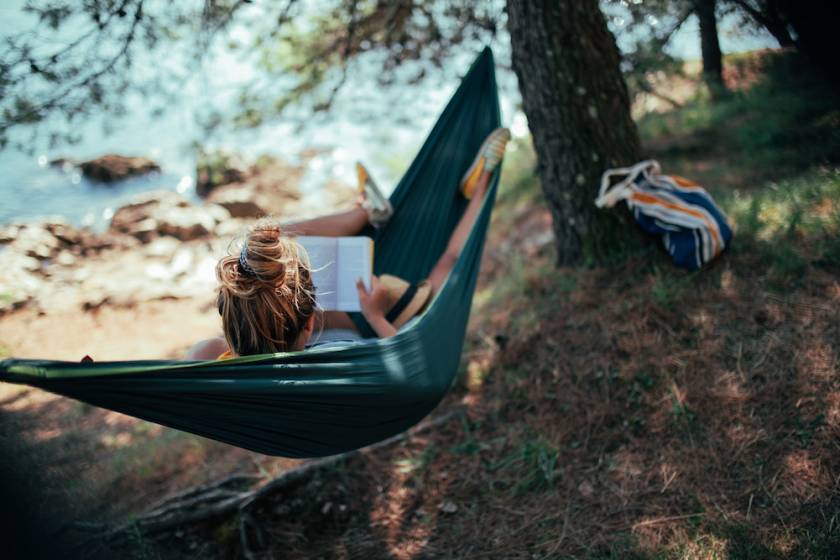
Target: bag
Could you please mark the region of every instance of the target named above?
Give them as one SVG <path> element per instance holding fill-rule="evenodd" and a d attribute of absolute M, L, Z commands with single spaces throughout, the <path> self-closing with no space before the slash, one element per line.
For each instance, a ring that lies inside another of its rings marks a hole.
<path fill-rule="evenodd" d="M 705 190 L 697 184 L 682 177 L 662 175 L 658 161 L 647 160 L 630 167 L 607 170 L 602 177 L 599 195 L 594 204 L 599 207 L 612 207 L 620 200 L 625 200 L 638 225 L 648 233 L 660 236 L 667 251 L 676 265 L 692 270 L 699 269 L 719 255 L 729 244 L 732 238 L 732 230 L 725 215 Z M 626 176 L 610 188 L 611 177 Z"/>

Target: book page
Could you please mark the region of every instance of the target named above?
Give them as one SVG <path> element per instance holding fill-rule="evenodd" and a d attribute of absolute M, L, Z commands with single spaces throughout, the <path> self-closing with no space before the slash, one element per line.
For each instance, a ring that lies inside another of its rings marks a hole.
<path fill-rule="evenodd" d="M 326 310 L 338 310 L 338 238 L 330 237 L 306 236 L 299 236 L 295 240 L 302 245 L 308 254 L 310 262 L 312 279 L 316 290 L 316 299 L 319 306 Z"/>
<path fill-rule="evenodd" d="M 295 239 L 301 244 L 309 255 L 312 277 L 316 290 L 317 303 L 323 310 L 361 311 L 356 282 L 357 278 L 362 278 L 367 289 L 370 290 L 373 261 L 373 241 L 367 237 L 340 237 L 300 236 Z"/>
<path fill-rule="evenodd" d="M 356 284 L 357 279 L 361 278 L 367 290 L 370 290 L 372 270 L 373 242 L 369 237 L 361 236 L 357 237 L 346 237 L 338 238 L 338 285 L 337 289 L 338 309 L 344 311 L 361 311 Z"/>

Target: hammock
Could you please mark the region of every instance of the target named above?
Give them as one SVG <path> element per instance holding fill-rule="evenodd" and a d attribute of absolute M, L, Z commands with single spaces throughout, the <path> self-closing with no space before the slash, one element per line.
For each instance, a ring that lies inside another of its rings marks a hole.
<path fill-rule="evenodd" d="M 224 361 L 205 362 L 158 360 L 81 363 L 39 360 L 7 359 L 0 362 L 0 380 L 32 386 L 98 406 L 261 453 L 297 458 L 327 456 L 363 447 L 407 430 L 433 410 L 449 389 L 457 371 L 487 227 L 496 194 L 497 172 L 461 255 L 446 282 L 418 320 L 394 336 L 348 347 L 243 357 Z M 377 274 L 388 272 L 414 282 L 424 279 L 443 251 L 466 205 L 456 186 L 487 134 L 501 124 L 492 52 L 486 47 L 471 67 L 390 199 L 395 209 L 394 217 L 382 231 L 371 231 L 376 246 L 374 269 Z"/>

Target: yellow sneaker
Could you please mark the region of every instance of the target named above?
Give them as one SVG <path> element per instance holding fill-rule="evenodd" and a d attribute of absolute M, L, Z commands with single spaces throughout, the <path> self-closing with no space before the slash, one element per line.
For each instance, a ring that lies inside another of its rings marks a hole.
<path fill-rule="evenodd" d="M 511 140 L 511 135 L 509 129 L 505 128 L 498 128 L 490 133 L 485 140 L 479 150 L 474 160 L 462 178 L 461 183 L 461 191 L 465 198 L 470 199 L 473 195 L 477 184 L 481 176 L 484 171 L 491 172 L 495 170 L 503 158 L 507 143 Z"/>

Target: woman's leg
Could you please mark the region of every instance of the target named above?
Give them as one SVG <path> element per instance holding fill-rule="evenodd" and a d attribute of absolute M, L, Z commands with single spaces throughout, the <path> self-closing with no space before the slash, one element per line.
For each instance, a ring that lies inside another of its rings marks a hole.
<path fill-rule="evenodd" d="M 457 261 L 470 232 L 474 224 L 484 198 L 491 175 L 489 171 L 483 171 L 476 185 L 468 206 L 452 234 L 446 249 L 435 265 L 428 277 L 433 293 L 437 293 Z"/>
<path fill-rule="evenodd" d="M 332 237 L 351 236 L 358 234 L 370 223 L 367 212 L 361 206 L 354 209 L 308 220 L 283 224 L 284 229 L 289 235 L 320 236 Z"/>

